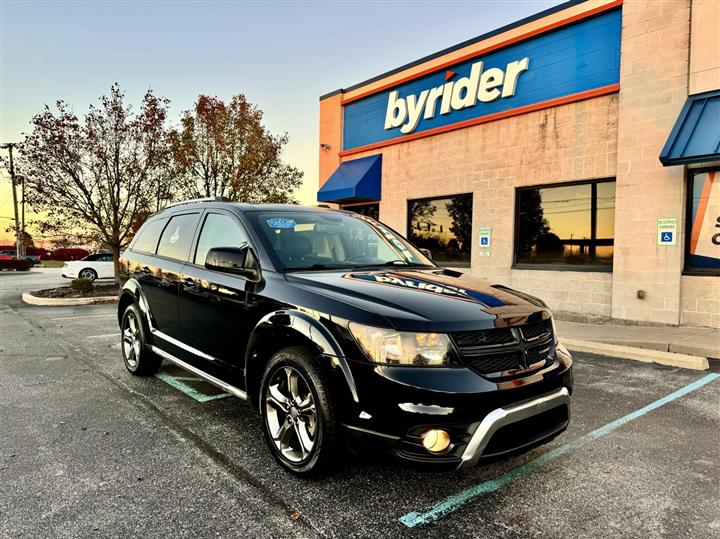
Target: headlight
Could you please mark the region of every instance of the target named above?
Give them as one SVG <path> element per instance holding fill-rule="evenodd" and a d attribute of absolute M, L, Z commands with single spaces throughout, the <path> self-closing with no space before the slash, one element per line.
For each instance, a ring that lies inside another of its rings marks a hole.
<path fill-rule="evenodd" d="M 376 363 L 395 365 L 418 366 L 440 366 L 449 365 L 452 357 L 452 349 L 449 337 L 445 334 L 435 333 L 420 333 L 400 332 L 390 329 L 367 326 L 351 322 L 348 327 L 367 357 Z"/>

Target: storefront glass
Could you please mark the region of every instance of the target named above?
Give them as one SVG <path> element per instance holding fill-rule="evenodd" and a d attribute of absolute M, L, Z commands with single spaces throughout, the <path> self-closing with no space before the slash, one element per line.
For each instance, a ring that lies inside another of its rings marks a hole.
<path fill-rule="evenodd" d="M 433 199 L 412 200 L 408 202 L 408 235 L 410 240 L 415 246 L 429 250 L 435 262 L 441 265 L 466 267 L 470 265 L 472 237 L 472 194 Z"/>
<path fill-rule="evenodd" d="M 689 228 L 687 246 L 686 271 L 693 272 L 720 274 L 720 170 L 715 170 L 691 173 L 689 181 L 689 193 L 690 193 L 688 222 Z"/>
<path fill-rule="evenodd" d="M 611 269 L 613 260 L 615 187 L 615 181 L 602 181 L 543 187 L 524 188 L 516 190 L 516 222 L 515 265 L 586 266 Z"/>

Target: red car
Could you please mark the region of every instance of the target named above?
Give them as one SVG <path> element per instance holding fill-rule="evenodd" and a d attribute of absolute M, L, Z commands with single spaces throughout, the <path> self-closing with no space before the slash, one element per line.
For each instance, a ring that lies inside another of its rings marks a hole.
<path fill-rule="evenodd" d="M 87 250 L 80 248 L 59 248 L 61 249 L 56 249 L 47 254 L 40 255 L 40 260 L 47 260 L 70 261 L 82 259 L 90 254 Z"/>

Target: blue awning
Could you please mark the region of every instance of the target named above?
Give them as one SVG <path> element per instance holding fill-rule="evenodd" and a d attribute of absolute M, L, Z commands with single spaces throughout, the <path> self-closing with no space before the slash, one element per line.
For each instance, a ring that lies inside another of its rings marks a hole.
<path fill-rule="evenodd" d="M 344 203 L 368 201 L 378 201 L 381 197 L 381 159 L 383 155 L 379 154 L 343 162 L 320 189 L 317 195 L 317 201 L 324 202 Z"/>
<path fill-rule="evenodd" d="M 720 89 L 689 96 L 659 157 L 664 166 L 715 161 L 720 160 Z"/>

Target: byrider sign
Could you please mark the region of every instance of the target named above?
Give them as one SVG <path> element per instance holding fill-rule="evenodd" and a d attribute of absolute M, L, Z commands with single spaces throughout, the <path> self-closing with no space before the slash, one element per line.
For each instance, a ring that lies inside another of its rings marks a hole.
<path fill-rule="evenodd" d="M 452 65 L 444 64 L 440 55 L 437 70 L 390 87 L 381 85 L 364 93 L 362 86 L 352 87 L 343 103 L 343 152 L 351 153 L 441 132 L 536 109 L 617 91 L 620 61 L 621 8 L 617 8 L 550 30 L 529 38 Z M 401 70 L 397 75 L 403 79 Z"/>
<path fill-rule="evenodd" d="M 416 128 L 421 116 L 428 120 L 434 118 L 439 103 L 439 115 L 475 106 L 477 102 L 488 103 L 501 97 L 506 98 L 515 95 L 519 75 L 528 70 L 529 58 L 525 57 L 521 60 L 509 63 L 505 70 L 494 68 L 483 71 L 483 61 L 472 64 L 469 76 L 460 78 L 456 81 L 451 80 L 455 73 L 451 71 L 446 72 L 447 82 L 435 88 L 423 90 L 419 95 L 411 94 L 404 98 L 400 96 L 399 91 L 393 91 L 389 94 L 384 128 L 387 130 L 399 127 L 401 133 L 412 133 Z"/>

